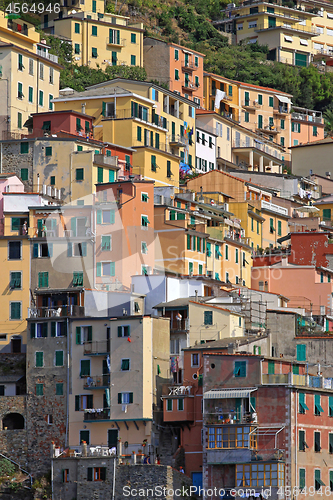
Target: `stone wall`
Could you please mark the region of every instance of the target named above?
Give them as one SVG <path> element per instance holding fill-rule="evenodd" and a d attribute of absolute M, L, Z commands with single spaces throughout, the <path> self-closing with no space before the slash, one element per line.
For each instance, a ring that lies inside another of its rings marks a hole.
<path fill-rule="evenodd" d="M 21 168 L 28 168 L 28 181 L 23 181 L 25 188 L 29 191 L 33 191 L 33 150 L 34 140 L 29 142 L 29 153 L 23 154 L 20 153 L 20 145 L 22 141 L 10 141 L 2 143 L 2 173 L 15 173 L 21 179 Z"/>
<path fill-rule="evenodd" d="M 24 468 L 28 466 L 28 445 L 26 425 L 27 418 L 26 407 L 26 396 L 0 396 L 0 449 L 3 454 L 9 458 L 19 463 Z M 25 423 L 25 428 L 21 430 L 5 430 L 3 427 L 3 418 L 10 413 L 18 413 L 24 417 Z"/>
<path fill-rule="evenodd" d="M 81 500 L 90 500 L 112 498 L 113 482 L 114 459 L 110 457 L 86 457 L 82 458 L 61 458 L 53 460 L 54 494 L 54 498 L 78 498 Z M 115 493 L 115 500 L 122 500 L 127 497 L 131 498 L 143 496 L 151 498 L 158 498 L 172 500 L 177 497 L 172 492 L 177 489 L 186 488 L 192 485 L 190 478 L 169 466 L 159 465 L 117 465 L 116 470 Z M 87 481 L 87 470 L 90 466 L 91 468 L 102 467 L 106 467 L 106 481 Z M 69 482 L 62 483 L 63 469 L 68 471 Z M 139 494 L 139 489 L 152 490 L 149 495 L 145 495 Z M 157 486 L 161 489 L 162 494 L 158 494 Z"/>

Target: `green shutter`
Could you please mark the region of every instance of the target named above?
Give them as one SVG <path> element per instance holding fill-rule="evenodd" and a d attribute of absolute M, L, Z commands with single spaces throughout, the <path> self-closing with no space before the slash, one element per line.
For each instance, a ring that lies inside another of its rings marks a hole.
<path fill-rule="evenodd" d="M 96 275 L 97 277 L 101 277 L 102 271 L 102 266 L 101 262 L 97 262 L 96 267 Z"/>
<path fill-rule="evenodd" d="M 81 344 L 81 327 L 76 327 L 76 344 L 79 345 Z"/>
<path fill-rule="evenodd" d="M 88 336 L 87 340 L 90 341 L 92 341 L 92 326 L 88 326 Z"/>
<path fill-rule="evenodd" d="M 80 411 L 80 397 L 81 396 L 77 395 L 75 397 L 75 411 Z"/>
<path fill-rule="evenodd" d="M 102 210 L 97 210 L 97 224 L 102 224 Z"/>
<path fill-rule="evenodd" d="M 58 366 L 63 366 L 64 362 L 63 364 L 63 351 L 56 351 L 55 356 L 56 354 L 55 359 L 55 365 Z"/>
<path fill-rule="evenodd" d="M 300 468 L 299 471 L 299 486 L 300 490 L 303 490 L 305 487 L 305 470 L 304 468 Z"/>
<path fill-rule="evenodd" d="M 97 180 L 98 183 L 103 183 L 103 169 L 102 167 L 98 167 Z"/>
<path fill-rule="evenodd" d="M 297 358 L 296 356 L 297 361 L 306 361 L 306 345 L 304 344 L 298 344 L 296 348 L 297 352 Z"/>
<path fill-rule="evenodd" d="M 76 217 L 72 217 L 71 220 L 71 229 L 73 237 L 76 237 Z"/>
<path fill-rule="evenodd" d="M 43 352 L 36 352 L 36 367 L 42 367 L 44 366 L 43 359 Z"/>
<path fill-rule="evenodd" d="M 275 362 L 273 361 L 268 361 L 268 374 L 274 374 L 275 372 Z"/>

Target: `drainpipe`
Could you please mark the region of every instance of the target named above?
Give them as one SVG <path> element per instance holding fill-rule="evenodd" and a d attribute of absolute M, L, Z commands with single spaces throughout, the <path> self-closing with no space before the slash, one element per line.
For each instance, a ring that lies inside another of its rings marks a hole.
<path fill-rule="evenodd" d="M 69 353 L 70 339 L 69 324 L 69 320 L 67 316 L 67 368 L 67 372 L 66 376 L 67 380 L 66 401 L 66 435 L 65 439 L 66 447 L 67 448 L 69 444 L 68 441 L 68 437 L 69 433 L 68 429 L 69 423 L 69 369 L 70 357 Z"/>
<path fill-rule="evenodd" d="M 113 463 L 113 478 L 112 495 L 112 500 L 115 500 L 115 483 L 116 467 L 116 458 L 115 456 Z"/>
<path fill-rule="evenodd" d="M 297 409 L 298 394 L 298 390 L 296 389 L 295 395 L 296 399 L 295 410 L 295 486 L 297 485 L 298 487 L 297 462 L 297 451 L 298 447 L 297 430 L 297 413 L 298 407 Z M 291 405 L 290 403 L 290 407 L 291 409 Z"/>

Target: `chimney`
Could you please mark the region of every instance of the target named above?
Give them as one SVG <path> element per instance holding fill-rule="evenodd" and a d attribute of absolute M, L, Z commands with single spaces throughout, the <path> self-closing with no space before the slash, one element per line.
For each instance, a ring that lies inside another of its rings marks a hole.
<path fill-rule="evenodd" d="M 331 172 L 326 172 L 325 176 L 326 174 L 326 178 L 330 179 L 331 177 Z"/>
<path fill-rule="evenodd" d="M 284 254 L 283 256 L 282 254 L 282 266 L 284 267 L 288 266 L 288 255 Z"/>

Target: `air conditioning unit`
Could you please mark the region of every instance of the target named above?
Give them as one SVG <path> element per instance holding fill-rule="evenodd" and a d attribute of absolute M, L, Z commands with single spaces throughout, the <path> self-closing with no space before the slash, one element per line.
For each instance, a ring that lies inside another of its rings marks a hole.
<path fill-rule="evenodd" d="M 126 413 L 127 413 L 127 405 L 122 405 L 122 411 Z"/>

